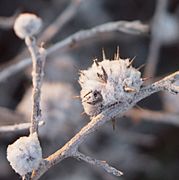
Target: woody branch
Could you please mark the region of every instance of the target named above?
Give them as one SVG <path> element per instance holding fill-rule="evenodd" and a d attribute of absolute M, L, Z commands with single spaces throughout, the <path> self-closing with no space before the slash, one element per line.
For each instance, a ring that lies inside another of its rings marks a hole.
<path fill-rule="evenodd" d="M 68 157 L 73 157 L 77 154 L 79 145 L 83 143 L 88 137 L 88 136 L 105 123 L 115 117 L 119 117 L 123 116 L 124 113 L 133 107 L 136 103 L 145 98 L 156 92 L 161 91 L 167 91 L 174 94 L 178 94 L 179 92 L 179 87 L 174 84 L 178 79 L 179 81 L 179 71 L 176 72 L 164 78 L 163 79 L 152 84 L 144 87 L 134 96 L 134 98 L 129 101 L 122 104 L 117 104 L 111 108 L 109 108 L 104 111 L 92 119 L 87 125 L 83 127 L 79 133 L 78 133 L 60 149 L 45 159 L 43 161 L 39 167 L 36 171 L 33 171 L 31 179 L 34 180 L 38 179 L 50 168 L 64 159 Z"/>

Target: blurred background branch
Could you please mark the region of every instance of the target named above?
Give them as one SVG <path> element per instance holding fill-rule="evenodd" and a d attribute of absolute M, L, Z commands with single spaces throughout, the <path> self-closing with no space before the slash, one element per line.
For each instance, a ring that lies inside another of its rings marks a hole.
<path fill-rule="evenodd" d="M 138 67 L 145 63 L 145 74 L 143 77 L 150 78 L 146 83 L 157 80 L 166 75 L 177 70 L 179 66 L 178 55 L 178 44 L 179 40 L 178 35 L 179 1 L 153 0 L 122 1 L 94 0 L 87 1 L 67 0 L 18 1 L 2 0 L 0 3 L 0 14 L 3 24 L 7 25 L 5 29 L 0 27 L 0 89 L 0 127 L 3 131 L 0 135 L 1 148 L 0 165 L 0 179 L 20 179 L 12 170 L 5 157 L 7 145 L 13 142 L 19 137 L 23 135 L 27 135 L 27 130 L 18 130 L 14 131 L 16 125 L 22 127 L 20 124 L 28 125 L 30 117 L 31 103 L 30 105 L 31 89 L 31 76 L 29 67 L 30 63 L 27 52 L 22 41 L 16 38 L 12 29 L 14 14 L 19 9 L 23 12 L 32 12 L 38 14 L 45 22 L 41 35 L 45 32 L 49 32 L 49 29 L 54 28 L 54 35 L 52 31 L 43 37 L 49 39 L 45 46 L 48 47 L 49 54 L 45 69 L 45 81 L 42 88 L 42 109 L 44 113 L 43 119 L 46 125 L 39 127 L 43 150 L 43 154 L 47 157 L 57 149 L 65 144 L 70 138 L 74 136 L 82 126 L 88 122 L 89 118 L 84 115 L 80 115 L 83 110 L 79 100 L 71 98 L 79 94 L 79 87 L 77 82 L 78 76 L 77 69 L 85 69 L 90 66 L 94 58 L 101 60 L 101 49 L 104 48 L 107 53 L 107 58 L 112 59 L 118 45 L 121 58 L 135 57 L 134 66 Z M 119 167 L 126 176 L 120 177 L 126 180 L 147 180 L 160 179 L 164 180 L 179 179 L 178 136 L 178 121 L 179 95 L 175 96 L 165 93 L 156 94 L 139 103 L 142 110 L 134 109 L 130 111 L 126 117 L 117 120 L 115 132 L 112 130 L 111 123 L 107 123 L 104 127 L 91 136 L 86 143 L 80 146 L 80 151 L 92 157 L 97 157 L 111 163 L 116 167 Z M 90 168 L 85 164 L 76 162 L 72 157 L 53 168 L 43 176 L 43 179 L 84 180 L 116 180 L 116 177 L 103 172 L 100 168 Z M 86 36 L 92 29 L 102 25 L 114 26 L 108 22 L 120 23 L 124 22 L 128 23 L 137 22 L 138 21 L 147 28 L 142 33 L 131 35 L 131 32 L 138 33 L 136 30 L 125 31 L 129 28 L 121 25 L 122 31 L 111 30 L 109 33 L 105 33 L 92 34 L 92 36 Z M 76 42 L 71 42 L 71 38 L 81 36 L 84 32 L 84 38 Z M 150 62 L 152 66 L 146 65 Z"/>
<path fill-rule="evenodd" d="M 70 49 L 76 46 L 80 46 L 81 41 L 87 41 L 88 39 L 97 37 L 99 35 L 112 32 L 121 32 L 134 35 L 147 34 L 149 30 L 148 26 L 141 23 L 142 22 L 136 21 L 131 22 L 123 21 L 119 21 L 117 22 L 112 22 L 100 25 L 96 27 L 92 28 L 88 30 L 82 30 L 74 34 L 59 42 L 58 42 L 48 49 L 47 50 L 47 55 L 51 55 L 56 51 L 61 51 Z M 22 70 L 31 64 L 31 63 L 30 59 L 24 59 L 19 62 L 6 68 L 0 72 L 0 82 L 2 82 L 14 74 Z"/>

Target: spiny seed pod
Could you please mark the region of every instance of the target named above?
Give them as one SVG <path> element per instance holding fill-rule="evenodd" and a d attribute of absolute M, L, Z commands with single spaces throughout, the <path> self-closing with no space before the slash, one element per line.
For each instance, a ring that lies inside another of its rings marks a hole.
<path fill-rule="evenodd" d="M 15 171 L 22 176 L 37 169 L 42 159 L 42 152 L 38 138 L 36 133 L 33 134 L 27 137 L 25 136 L 20 138 L 12 144 L 8 146 L 7 151 L 7 158 L 10 163 L 10 164 Z"/>
<path fill-rule="evenodd" d="M 19 38 L 24 39 L 26 37 L 30 37 L 37 34 L 40 30 L 42 25 L 42 20 L 40 18 L 33 14 L 27 13 L 23 13 L 25 14 L 20 14 L 17 18 L 14 25 L 14 30 L 16 34 Z"/>
<path fill-rule="evenodd" d="M 141 77 L 141 73 L 131 65 L 133 60 L 126 59 L 124 60 L 119 57 L 119 51 L 115 56 L 114 60 L 108 60 L 105 56 L 103 51 L 103 61 L 99 62 L 95 59 L 91 67 L 87 70 L 80 71 L 79 83 L 80 83 L 82 89 L 80 94 L 82 101 L 83 106 L 86 113 L 91 116 L 96 116 L 104 110 L 117 103 L 125 102 L 133 98 L 136 92 L 138 92 L 143 82 Z"/>

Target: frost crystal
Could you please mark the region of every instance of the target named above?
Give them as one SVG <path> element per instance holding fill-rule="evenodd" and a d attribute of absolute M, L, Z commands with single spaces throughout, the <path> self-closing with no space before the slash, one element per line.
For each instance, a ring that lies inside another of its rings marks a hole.
<path fill-rule="evenodd" d="M 103 55 L 103 61 L 99 62 L 95 59 L 92 66 L 87 70 L 80 71 L 79 82 L 82 88 L 81 91 L 81 97 L 83 106 L 86 113 L 91 116 L 95 116 L 107 108 L 114 105 L 116 103 L 124 102 L 128 101 L 133 98 L 136 92 L 138 92 L 143 82 L 141 78 L 141 73 L 136 69 L 132 67 L 132 60 L 126 59 L 124 60 L 119 58 L 119 52 L 113 60 L 109 60 L 105 58 L 105 55 Z"/>
<path fill-rule="evenodd" d="M 42 25 L 42 20 L 40 18 L 33 14 L 27 13 L 23 13 L 25 14 L 20 14 L 17 18 L 14 25 L 14 30 L 16 34 L 19 38 L 24 39 L 26 37 L 30 37 L 38 33 L 39 32 Z"/>
<path fill-rule="evenodd" d="M 12 144 L 8 146 L 7 151 L 7 158 L 10 163 L 10 164 L 15 171 L 22 176 L 23 176 L 29 172 L 33 172 L 32 171 L 37 169 L 42 159 L 42 152 L 38 138 L 36 133 L 33 134 L 28 137 L 24 136 L 25 137 L 21 137 L 16 141 Z"/>

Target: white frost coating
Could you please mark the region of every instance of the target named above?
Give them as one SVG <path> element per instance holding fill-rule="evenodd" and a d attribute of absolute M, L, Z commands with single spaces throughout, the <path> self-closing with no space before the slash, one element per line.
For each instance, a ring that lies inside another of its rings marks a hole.
<path fill-rule="evenodd" d="M 10 164 L 15 171 L 22 176 L 23 176 L 29 172 L 33 172 L 32 171 L 37 169 L 42 159 L 42 152 L 38 138 L 36 133 L 33 134 L 27 137 L 25 136 L 20 138 L 12 144 L 8 146 L 7 151 L 7 158 L 10 163 Z"/>
<path fill-rule="evenodd" d="M 81 97 L 83 106 L 86 113 L 91 116 L 95 116 L 105 109 L 105 108 L 109 107 L 113 105 L 117 102 L 118 103 L 127 101 L 133 98 L 136 92 L 138 92 L 143 82 L 141 78 L 141 73 L 137 69 L 133 68 L 129 59 L 124 60 L 119 58 L 119 52 L 114 60 L 107 60 L 104 56 L 102 61 L 98 63 L 95 59 L 92 66 L 88 70 L 84 70 L 80 72 L 79 82 L 81 86 Z"/>
<path fill-rule="evenodd" d="M 19 38 L 24 39 L 26 37 L 30 37 L 36 34 L 40 31 L 42 24 L 42 20 L 40 18 L 33 14 L 27 13 L 23 13 L 25 14 L 20 14 L 17 18 L 14 25 L 14 30 L 16 34 Z"/>

